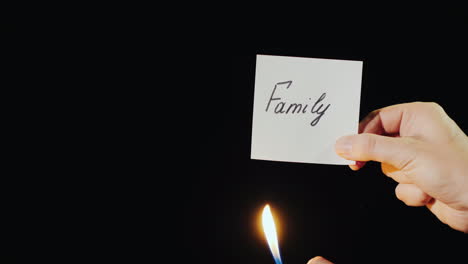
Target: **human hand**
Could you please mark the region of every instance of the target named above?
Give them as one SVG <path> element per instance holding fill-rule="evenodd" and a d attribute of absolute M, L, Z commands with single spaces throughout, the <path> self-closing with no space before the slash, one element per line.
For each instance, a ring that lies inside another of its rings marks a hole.
<path fill-rule="evenodd" d="M 382 172 L 399 183 L 395 190 L 397 198 L 410 206 L 426 206 L 444 223 L 457 230 L 468 233 L 468 138 L 456 124 L 444 111 L 440 106 L 434 103 L 422 103 L 418 102 L 391 106 L 374 111 L 367 116 L 359 125 L 359 135 L 344 136 L 338 140 L 335 147 L 337 154 L 346 159 L 357 161 L 356 165 L 350 165 L 351 169 L 358 170 L 369 160 L 381 162 Z"/>
<path fill-rule="evenodd" d="M 320 256 L 316 256 L 318 257 L 315 257 L 307 262 L 307 264 L 333 264 L 333 263 Z"/>

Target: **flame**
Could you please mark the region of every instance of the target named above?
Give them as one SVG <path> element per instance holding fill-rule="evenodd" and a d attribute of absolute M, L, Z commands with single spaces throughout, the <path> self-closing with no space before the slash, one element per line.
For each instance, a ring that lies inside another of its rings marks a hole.
<path fill-rule="evenodd" d="M 270 208 L 271 207 L 267 204 L 264 208 L 262 215 L 262 223 L 265 236 L 276 264 L 282 264 L 279 249 L 276 229 L 273 217 Z"/>

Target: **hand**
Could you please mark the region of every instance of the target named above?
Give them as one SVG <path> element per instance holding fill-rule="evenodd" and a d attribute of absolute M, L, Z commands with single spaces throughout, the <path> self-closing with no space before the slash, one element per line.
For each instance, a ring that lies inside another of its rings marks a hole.
<path fill-rule="evenodd" d="M 307 264 L 333 264 L 333 263 L 320 256 L 316 256 L 318 257 L 315 257 L 307 262 Z"/>
<path fill-rule="evenodd" d="M 351 169 L 358 170 L 368 161 L 376 161 L 381 163 L 383 173 L 400 183 L 395 190 L 397 198 L 410 206 L 426 206 L 444 223 L 457 230 L 468 233 L 468 138 L 452 119 L 450 119 L 441 107 L 434 103 L 422 103 L 418 102 L 391 106 L 377 110 L 368 115 L 359 125 L 359 135 L 352 135 L 343 137 L 338 140 L 335 147 L 338 155 L 349 160 L 357 161 L 356 165 L 350 165 Z"/>

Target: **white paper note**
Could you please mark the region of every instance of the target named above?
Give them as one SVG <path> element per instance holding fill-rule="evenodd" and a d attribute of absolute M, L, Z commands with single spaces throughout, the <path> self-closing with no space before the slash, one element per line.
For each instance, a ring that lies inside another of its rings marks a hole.
<path fill-rule="evenodd" d="M 356 163 L 342 158 L 335 153 L 334 146 L 337 139 L 341 136 L 358 133 L 358 128 L 362 71 L 363 61 L 338 60 L 292 57 L 261 55 L 257 55 L 253 117 L 251 159 L 294 162 L 347 165 Z"/>

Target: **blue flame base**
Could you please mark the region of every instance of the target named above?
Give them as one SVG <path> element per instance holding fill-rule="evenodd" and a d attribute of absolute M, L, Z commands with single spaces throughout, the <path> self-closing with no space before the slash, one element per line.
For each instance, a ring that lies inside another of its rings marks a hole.
<path fill-rule="evenodd" d="M 274 258 L 275 262 L 275 264 L 282 264 L 282 262 L 281 258 Z"/>

